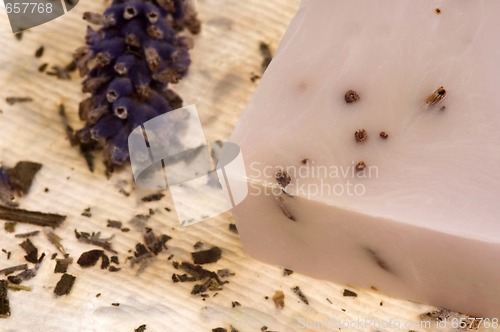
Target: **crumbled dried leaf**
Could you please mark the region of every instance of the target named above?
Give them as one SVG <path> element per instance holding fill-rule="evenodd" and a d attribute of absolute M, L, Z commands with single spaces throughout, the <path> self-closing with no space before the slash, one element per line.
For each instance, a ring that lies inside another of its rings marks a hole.
<path fill-rule="evenodd" d="M 14 266 L 6 268 L 0 270 L 0 274 L 8 275 L 18 271 L 26 270 L 28 269 L 28 265 L 26 264 L 22 264 L 20 265 Z"/>
<path fill-rule="evenodd" d="M 18 238 L 27 238 L 35 236 L 39 234 L 41 232 L 38 230 L 34 231 L 25 233 L 16 234 L 15 237 Z"/>
<path fill-rule="evenodd" d="M 140 325 L 138 328 L 134 329 L 134 332 L 142 332 L 146 331 L 146 324 L 142 324 L 144 325 Z"/>
<path fill-rule="evenodd" d="M 66 218 L 66 216 L 55 214 L 45 213 L 12 208 L 0 206 L 0 219 L 19 222 L 55 228 L 59 226 Z"/>
<path fill-rule="evenodd" d="M 0 280 L 0 318 L 4 318 L 9 317 L 11 313 L 10 309 L 10 305 L 7 292 L 8 292 L 7 284 L 8 284 L 6 280 Z"/>
<path fill-rule="evenodd" d="M 196 264 L 205 264 L 217 262 L 221 257 L 222 252 L 220 248 L 216 247 L 212 247 L 211 249 L 195 252 L 191 253 L 193 261 Z"/>
<path fill-rule="evenodd" d="M 36 263 L 38 260 L 38 250 L 29 239 L 26 239 L 25 241 L 20 244 L 20 245 L 24 250 L 27 254 L 23 257 L 29 262 L 32 263 Z"/>
<path fill-rule="evenodd" d="M 66 273 L 67 271 L 68 266 L 73 262 L 73 259 L 69 257 L 68 258 L 58 259 L 56 261 L 56 265 L 54 271 L 54 273 Z"/>
<path fill-rule="evenodd" d="M 81 214 L 81 215 L 89 218 L 92 217 L 91 208 L 89 207 L 85 209 L 84 210 Z"/>
<path fill-rule="evenodd" d="M 86 252 L 82 253 L 80 257 L 77 262 L 81 267 L 85 268 L 95 266 L 98 260 L 103 256 L 104 252 L 103 250 L 99 250 L 95 249 L 97 250 L 93 250 Z"/>
<path fill-rule="evenodd" d="M 157 201 L 161 200 L 164 196 L 164 194 L 160 193 L 156 193 L 149 195 L 142 198 L 141 197 L 141 201 L 146 202 L 150 202 Z"/>
<path fill-rule="evenodd" d="M 288 276 L 294 273 L 293 270 L 285 268 L 283 271 L 283 276 Z"/>
<path fill-rule="evenodd" d="M 99 232 L 95 233 L 95 232 L 90 233 L 86 232 L 78 232 L 75 228 L 75 235 L 77 239 L 81 242 L 101 247 L 106 250 L 113 253 L 117 253 L 112 247 L 110 242 L 109 242 L 113 237 L 113 236 L 106 238 L 101 238 L 101 233 Z"/>
<path fill-rule="evenodd" d="M 75 281 L 76 277 L 66 273 L 64 273 L 54 289 L 54 294 L 57 296 L 68 295 L 71 291 Z"/>
<path fill-rule="evenodd" d="M 357 293 L 354 292 L 347 289 L 344 289 L 343 294 L 344 297 L 357 297 Z"/>
<path fill-rule="evenodd" d="M 236 225 L 234 223 L 230 223 L 232 224 L 229 224 L 228 229 L 229 227 L 229 231 L 233 232 L 234 234 L 238 234 L 238 230 Z"/>

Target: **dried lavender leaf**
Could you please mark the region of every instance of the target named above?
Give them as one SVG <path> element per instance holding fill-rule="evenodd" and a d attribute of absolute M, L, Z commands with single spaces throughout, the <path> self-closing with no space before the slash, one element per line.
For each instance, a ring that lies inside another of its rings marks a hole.
<path fill-rule="evenodd" d="M 35 53 L 35 57 L 38 58 L 42 57 L 44 53 L 45 48 L 43 47 L 45 46 L 42 46 L 38 48 Z"/>
<path fill-rule="evenodd" d="M 221 257 L 222 252 L 220 248 L 216 247 L 212 247 L 212 248 L 207 250 L 191 253 L 193 261 L 196 264 L 205 264 L 217 262 Z"/>
<path fill-rule="evenodd" d="M 148 228 L 144 236 L 144 242 L 147 247 L 152 253 L 156 255 L 162 251 L 165 246 L 166 242 L 172 238 L 167 235 L 163 234 L 157 237 L 154 234 L 152 230 Z"/>
<path fill-rule="evenodd" d="M 91 208 L 89 207 L 85 209 L 81 214 L 82 216 L 89 217 L 89 218 L 92 217 Z"/>
<path fill-rule="evenodd" d="M 86 268 L 90 267 L 95 266 L 98 260 L 104 255 L 104 251 L 103 250 L 99 250 L 95 249 L 97 250 L 93 250 L 86 252 L 82 253 L 80 257 L 77 262 L 82 268 Z"/>
<path fill-rule="evenodd" d="M 27 238 L 35 236 L 39 234 L 41 232 L 38 230 L 34 231 L 25 233 L 16 234 L 15 237 L 18 238 Z"/>
<path fill-rule="evenodd" d="M 56 265 L 54 271 L 54 273 L 66 273 L 67 271 L 68 266 L 73 262 L 73 259 L 71 258 L 66 258 L 62 259 L 57 259 L 56 261 Z"/>
<path fill-rule="evenodd" d="M 68 295 L 71 291 L 75 281 L 76 277 L 66 273 L 64 273 L 54 289 L 54 294 L 57 296 Z"/>
<path fill-rule="evenodd" d="M 288 276 L 292 274 L 293 274 L 293 270 L 285 268 L 283 272 L 283 276 Z"/>
<path fill-rule="evenodd" d="M 107 227 L 119 229 L 123 228 L 122 227 L 122 222 L 113 220 L 109 220 L 108 218 L 107 223 Z"/>
<path fill-rule="evenodd" d="M 10 276 L 8 278 L 9 281 L 14 284 L 19 284 L 23 281 L 29 280 L 35 277 L 37 273 L 38 268 L 33 268 L 35 269 L 28 269 L 16 275 Z"/>
<path fill-rule="evenodd" d="M 93 232 L 90 234 L 86 232 L 78 232 L 75 228 L 75 235 L 77 239 L 81 242 L 101 247 L 106 250 L 116 254 L 117 252 L 113 249 L 112 248 L 111 243 L 109 241 L 114 237 L 112 236 L 108 238 L 101 238 L 100 236 L 100 232 L 95 233 Z"/>
<path fill-rule="evenodd" d="M 45 226 L 55 228 L 59 226 L 66 218 L 66 216 L 56 214 L 31 211 L 0 206 L 0 219 L 19 222 L 31 224 L 41 226 Z"/>
<path fill-rule="evenodd" d="M 119 262 L 118 256 L 111 256 L 110 259 L 111 263 L 117 264 L 117 265 L 121 264 Z"/>
<path fill-rule="evenodd" d="M 307 297 L 304 295 L 299 287 L 300 286 L 295 286 L 297 287 L 293 287 L 292 290 L 299 298 L 301 301 L 307 305 L 309 304 Z"/>
<path fill-rule="evenodd" d="M 28 161 L 22 161 L 17 163 L 15 167 L 11 168 L 6 171 L 9 177 L 9 181 L 13 188 L 20 191 L 24 194 L 27 194 L 33 182 L 35 176 L 42 167 L 42 164 Z"/>
<path fill-rule="evenodd" d="M 343 294 L 344 297 L 357 297 L 357 293 L 354 292 L 347 289 L 344 289 Z"/>
<path fill-rule="evenodd" d="M 229 231 L 233 232 L 234 234 L 238 234 L 238 230 L 236 225 L 234 223 L 230 223 L 232 224 L 229 224 L 228 229 L 229 227 Z"/>
<path fill-rule="evenodd" d="M 66 252 L 61 242 L 62 240 L 59 236 L 50 230 L 47 230 L 46 233 L 47 239 L 48 237 L 49 242 L 54 245 L 57 250 L 64 255 L 66 254 Z"/>
<path fill-rule="evenodd" d="M 10 305 L 7 292 L 8 292 L 7 281 L 5 280 L 0 280 L 0 318 L 4 318 L 9 317 L 11 313 L 10 309 Z"/>
<path fill-rule="evenodd" d="M 30 97 L 8 97 L 7 96 L 6 101 L 9 105 L 13 105 L 17 103 L 22 103 L 31 102 L 34 100 Z"/>
<path fill-rule="evenodd" d="M 0 270 L 0 274 L 2 274 L 6 275 L 6 276 L 15 272 L 23 270 L 27 270 L 28 269 L 28 265 L 26 264 L 22 264 L 20 265 L 14 266 L 7 268 L 5 268 Z"/>
<path fill-rule="evenodd" d="M 140 325 L 138 328 L 134 329 L 134 332 L 142 332 L 146 331 L 146 324 L 142 324 L 144 325 Z"/>
<path fill-rule="evenodd" d="M 108 256 L 103 253 L 102 255 L 101 268 L 102 269 L 108 269 L 108 268 L 110 265 L 110 261 Z"/>
<path fill-rule="evenodd" d="M 162 199 L 165 195 L 161 193 L 155 193 L 150 195 L 149 195 L 142 198 L 141 197 L 141 201 L 145 202 L 149 202 L 158 201 Z"/>
<path fill-rule="evenodd" d="M 27 239 L 19 245 L 23 248 L 27 255 L 23 256 L 28 262 L 33 263 L 37 263 L 38 261 L 38 250 L 29 239 Z"/>

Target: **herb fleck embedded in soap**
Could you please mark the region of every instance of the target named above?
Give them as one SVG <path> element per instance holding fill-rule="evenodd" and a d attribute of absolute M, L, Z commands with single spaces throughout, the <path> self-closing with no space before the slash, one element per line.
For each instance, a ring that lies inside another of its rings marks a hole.
<path fill-rule="evenodd" d="M 35 57 L 38 58 L 42 57 L 44 53 L 44 46 L 41 46 L 41 47 L 37 49 L 35 53 Z"/>
<path fill-rule="evenodd" d="M 284 203 L 284 199 L 280 196 L 276 197 L 279 202 L 280 208 L 283 214 L 289 219 L 293 221 L 296 221 L 295 217 L 292 215 L 286 207 Z"/>
<path fill-rule="evenodd" d="M 347 289 L 344 289 L 343 294 L 344 297 L 357 297 L 357 293 L 354 292 Z"/>
<path fill-rule="evenodd" d="M 383 131 L 381 132 L 380 133 L 380 137 L 384 139 L 386 139 L 390 136 L 384 131 Z"/>
<path fill-rule="evenodd" d="M 367 166 L 365 162 L 363 161 L 361 161 L 357 163 L 355 169 L 356 167 L 356 171 L 363 171 L 366 167 Z"/>
<path fill-rule="evenodd" d="M 354 136 L 357 143 L 363 143 L 367 141 L 368 137 L 368 135 L 365 129 L 360 129 L 355 132 Z"/>
<path fill-rule="evenodd" d="M 428 97 L 427 97 L 425 101 L 428 106 L 433 106 L 437 104 L 441 101 L 446 97 L 446 90 L 441 86 Z"/>
<path fill-rule="evenodd" d="M 275 175 L 276 180 L 282 189 L 285 189 L 291 182 L 291 178 L 289 174 L 284 170 L 278 170 Z"/>
<path fill-rule="evenodd" d="M 436 8 L 435 11 L 435 12 L 438 16 L 441 12 L 440 8 Z"/>
<path fill-rule="evenodd" d="M 54 293 L 58 296 L 67 295 L 70 293 L 75 281 L 76 277 L 65 273 L 65 275 L 64 273 L 54 289 Z"/>
<path fill-rule="evenodd" d="M 292 274 L 293 274 L 293 270 L 285 268 L 283 272 L 283 276 L 288 276 Z"/>
<path fill-rule="evenodd" d="M 355 91 L 354 90 L 350 90 L 345 93 L 345 99 L 346 103 L 352 103 L 358 101 L 360 98 L 359 94 Z"/>

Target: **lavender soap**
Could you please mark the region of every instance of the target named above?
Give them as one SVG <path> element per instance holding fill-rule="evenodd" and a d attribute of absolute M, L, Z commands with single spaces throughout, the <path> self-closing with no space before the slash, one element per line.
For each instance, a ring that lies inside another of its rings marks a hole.
<path fill-rule="evenodd" d="M 298 13 L 291 23 L 271 64 L 230 140 L 240 145 L 247 170 L 247 180 L 234 177 L 234 181 L 248 181 L 249 193 L 244 202 L 235 208 L 236 221 L 246 250 L 253 257 L 319 278 L 366 288 L 374 287 L 387 294 L 481 317 L 498 317 L 500 310 L 500 122 L 500 1 L 435 1 L 303 0 Z"/>

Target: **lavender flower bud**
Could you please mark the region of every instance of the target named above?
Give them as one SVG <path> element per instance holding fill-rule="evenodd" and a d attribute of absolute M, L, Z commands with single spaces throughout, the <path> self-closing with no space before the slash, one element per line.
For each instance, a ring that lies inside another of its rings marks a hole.
<path fill-rule="evenodd" d="M 80 118 L 86 122 L 84 127 L 77 132 L 83 142 L 94 140 L 103 142 L 105 160 L 108 170 L 128 159 L 128 136 L 133 129 L 152 118 L 170 111 L 181 106 L 183 100 L 168 88 L 168 84 L 176 83 L 186 74 L 190 64 L 188 49 L 192 48 L 192 39 L 178 34 L 183 28 L 198 24 L 195 11 L 188 0 L 114 0 L 103 14 L 85 13 L 84 17 L 89 23 L 101 25 L 98 31 L 88 27 L 85 40 L 87 45 L 77 50 L 74 57 L 81 75 L 85 77 L 82 90 L 92 95 L 80 104 L 79 112 Z"/>

